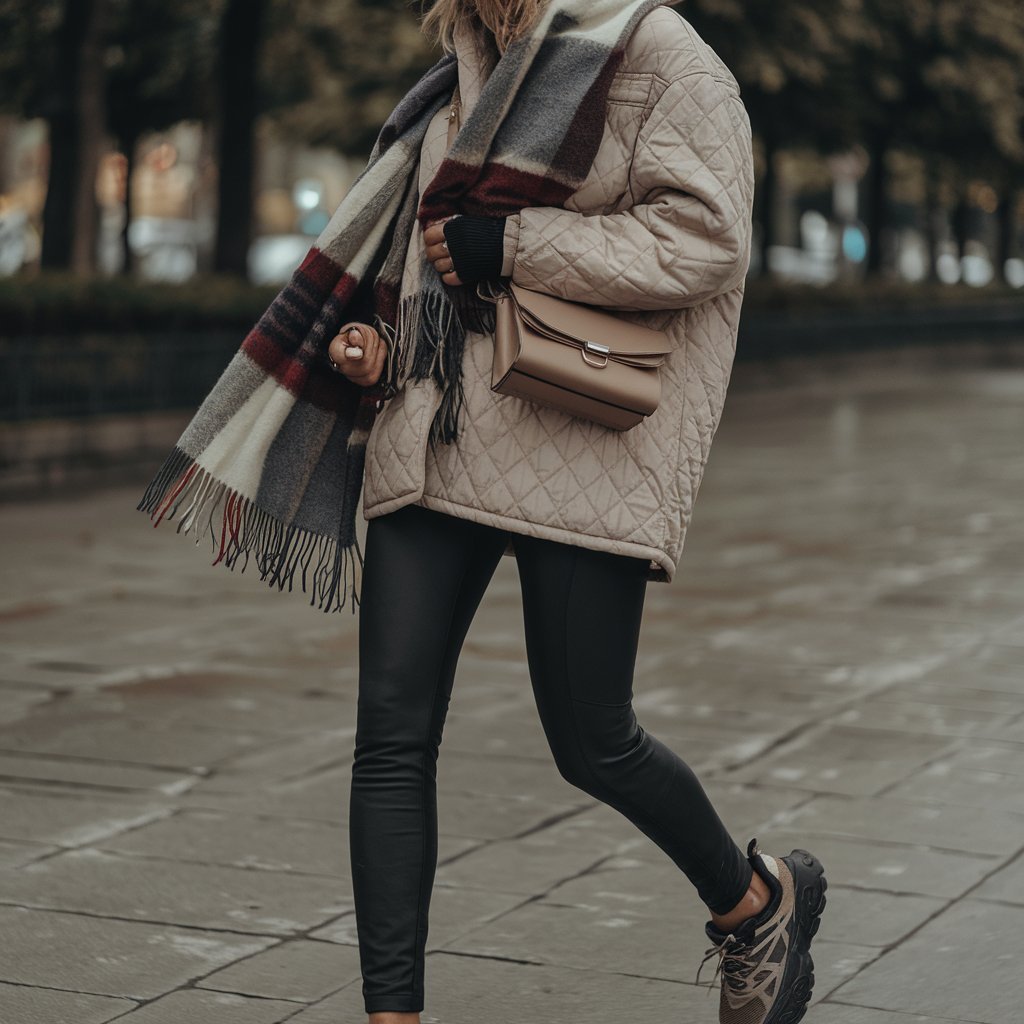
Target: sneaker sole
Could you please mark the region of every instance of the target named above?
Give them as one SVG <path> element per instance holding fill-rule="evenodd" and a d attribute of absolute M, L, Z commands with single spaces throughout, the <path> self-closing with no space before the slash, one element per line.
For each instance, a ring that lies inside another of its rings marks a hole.
<path fill-rule="evenodd" d="M 790 938 L 791 951 L 785 974 L 782 980 L 782 998 L 773 1005 L 763 1024 L 797 1024 L 805 1015 L 814 985 L 814 965 L 809 949 L 811 940 L 819 928 L 821 915 L 825 907 L 827 882 L 821 862 L 806 850 L 794 849 L 789 856 L 781 858 L 793 875 L 794 897 L 793 931 Z"/>

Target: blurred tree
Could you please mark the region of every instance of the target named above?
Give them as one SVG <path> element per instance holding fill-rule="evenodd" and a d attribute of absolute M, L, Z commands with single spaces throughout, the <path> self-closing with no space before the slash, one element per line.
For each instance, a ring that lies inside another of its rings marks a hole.
<path fill-rule="evenodd" d="M 385 119 L 414 82 L 440 55 L 429 47 L 421 31 L 413 0 L 337 0 L 328 4 L 318 0 L 277 0 L 270 13 L 270 25 L 263 65 L 269 111 L 279 131 L 288 137 L 313 145 L 331 146 L 352 157 L 367 156 Z"/>
<path fill-rule="evenodd" d="M 777 0 L 770 4 L 751 4 L 736 0 L 688 0 L 680 10 L 725 62 L 739 81 L 753 128 L 763 147 L 764 168 L 758 198 L 757 217 L 761 225 L 762 267 L 768 268 L 768 248 L 776 243 L 777 157 L 783 147 L 809 144 L 827 153 L 846 147 L 856 140 L 857 123 L 848 106 L 846 65 L 854 44 L 864 36 L 862 0 Z"/>
<path fill-rule="evenodd" d="M 50 173 L 43 218 L 44 228 L 41 261 L 43 266 L 87 273 L 95 267 L 97 219 L 95 180 L 104 132 L 103 76 L 104 72 L 103 45 L 107 0 L 41 0 L 30 5 L 13 0 L 0 0 L 0 82 L 0 106 L 24 117 L 44 117 L 48 123 Z"/>
<path fill-rule="evenodd" d="M 255 126 L 260 107 L 258 67 L 270 0 L 225 0 L 219 30 L 217 50 L 217 111 L 218 212 L 214 253 L 214 270 L 243 276 L 247 275 L 247 257 L 253 234 L 252 216 L 253 208 L 255 156 Z M 281 0 L 283 8 L 292 8 L 295 4 Z"/>
<path fill-rule="evenodd" d="M 132 203 L 131 183 L 139 140 L 147 132 L 165 129 L 184 119 L 207 119 L 211 113 L 207 90 L 212 72 L 217 9 L 215 0 L 179 0 L 171 6 L 163 0 L 111 0 L 111 29 L 109 34 L 106 102 L 108 126 L 126 157 L 125 216 L 123 239 L 125 274 L 132 271 L 132 257 L 128 240 Z"/>
<path fill-rule="evenodd" d="M 932 160 L 930 202 L 935 204 L 941 180 L 953 172 L 961 198 L 970 175 L 1022 165 L 1024 154 L 1021 130 L 1024 116 L 1024 7 L 1016 0 L 906 0 L 896 5 L 884 0 L 863 0 L 867 31 L 855 47 L 850 97 L 856 99 L 860 130 L 871 157 L 869 188 L 870 273 L 879 274 L 885 266 L 883 238 L 888 215 L 887 156 L 893 147 L 914 149 Z"/>

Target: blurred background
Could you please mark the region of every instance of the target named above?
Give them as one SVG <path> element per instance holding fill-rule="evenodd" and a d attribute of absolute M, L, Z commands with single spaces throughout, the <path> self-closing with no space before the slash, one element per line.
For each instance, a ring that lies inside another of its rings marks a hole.
<path fill-rule="evenodd" d="M 418 29 L 418 5 L 407 0 L 187 0 L 171 5 L 150 0 L 4 0 L 0 7 L 0 148 L 0 274 L 41 269 L 179 283 L 210 272 L 233 274 L 260 283 L 284 281 L 340 201 L 392 106 L 435 58 Z M 1024 262 L 1019 249 L 1024 193 L 1024 13 L 1014 0 L 907 0 L 896 5 L 875 0 L 691 1 L 678 7 L 734 70 L 750 111 L 758 141 L 759 239 L 753 273 L 814 284 L 885 276 L 906 282 L 1024 287 Z"/>
<path fill-rule="evenodd" d="M 41 0 L 0 0 L 0 406 L 6 423 L 183 408 L 198 403 L 249 327 L 307 251 L 362 168 L 381 124 L 401 96 L 438 56 L 423 40 L 416 0 Z M 740 358 L 812 349 L 939 340 L 982 330 L 990 337 L 1019 330 L 1024 289 L 1024 6 L 1014 0 L 772 0 L 693 0 L 677 6 L 737 74 L 757 136 L 756 236 Z M 68 468 L 42 454 L 10 485 L 36 487 L 58 482 Z"/>

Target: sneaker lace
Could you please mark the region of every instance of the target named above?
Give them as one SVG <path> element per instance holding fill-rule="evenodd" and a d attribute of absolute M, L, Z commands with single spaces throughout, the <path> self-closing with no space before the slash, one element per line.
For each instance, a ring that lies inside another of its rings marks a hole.
<path fill-rule="evenodd" d="M 746 978 L 754 968 L 755 964 L 744 959 L 742 955 L 750 951 L 750 945 L 740 939 L 733 933 L 729 933 L 721 944 L 715 944 L 708 948 L 698 968 L 695 983 L 699 985 L 700 974 L 705 963 L 717 954 L 719 959 L 711 979 L 707 984 L 708 995 L 714 986 L 715 980 L 721 971 L 723 983 L 734 992 L 742 992 L 747 986 Z"/>

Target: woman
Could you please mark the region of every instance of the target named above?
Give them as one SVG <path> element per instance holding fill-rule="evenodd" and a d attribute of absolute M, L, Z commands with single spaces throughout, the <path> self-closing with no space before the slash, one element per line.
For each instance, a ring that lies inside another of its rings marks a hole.
<path fill-rule="evenodd" d="M 440 390 L 426 379 L 391 388 L 367 440 L 364 510 L 368 522 L 361 598 L 359 703 L 350 815 L 352 872 L 365 1004 L 371 1024 L 417 1021 L 424 1006 L 424 947 L 437 852 L 435 764 L 461 644 L 500 556 L 514 553 L 521 577 L 530 679 L 546 736 L 563 778 L 622 813 L 674 859 L 711 913 L 705 929 L 723 978 L 719 1017 L 723 1024 L 791 1024 L 801 1017 L 814 979 L 809 944 L 825 901 L 821 864 L 804 850 L 778 857 L 736 846 L 689 766 L 638 724 L 631 706 L 632 677 L 647 581 L 671 581 L 728 384 L 750 245 L 752 174 L 749 127 L 734 78 L 676 11 L 654 5 L 630 28 L 608 87 L 603 133 L 587 178 L 562 205 L 530 205 L 502 217 L 460 212 L 432 220 L 414 237 L 443 283 L 455 291 L 505 277 L 532 289 L 607 307 L 669 331 L 677 345 L 663 369 L 663 397 L 654 415 L 623 433 L 489 389 L 491 339 L 486 331 L 468 331 L 461 363 L 465 431 L 452 444 L 429 444 L 427 426 L 441 404 Z M 499 61 L 544 18 L 545 0 L 437 0 L 422 25 L 457 62 L 463 122 Z M 336 370 L 361 387 L 380 385 L 390 346 L 372 324 L 356 320 L 342 327 L 327 350 Z M 448 108 L 443 106 L 425 131 L 418 185 L 430 184 L 447 149 Z"/>
<path fill-rule="evenodd" d="M 209 531 L 218 564 L 245 567 L 252 557 L 265 581 L 290 591 L 296 581 L 330 612 L 362 567 L 358 707 L 349 832 L 365 1008 L 373 1024 L 415 1021 L 424 1005 L 424 958 L 428 910 L 437 857 L 435 764 L 461 644 L 500 556 L 515 555 L 521 581 L 528 667 L 543 728 L 563 778 L 624 814 L 678 865 L 709 910 L 707 959 L 718 956 L 722 1024 L 794 1024 L 804 1012 L 813 978 L 809 945 L 825 903 L 822 864 L 803 849 L 777 857 L 736 846 L 689 766 L 636 722 L 631 685 L 647 581 L 671 582 L 728 386 L 749 255 L 753 179 L 749 121 L 729 70 L 676 12 L 654 0 L 437 0 L 423 24 L 446 52 L 389 114 L 365 168 L 291 279 L 248 335 L 151 481 L 138 507 L 185 533 Z M 475 287 L 503 278 L 530 289 L 601 306 L 667 333 L 674 345 L 660 371 L 662 399 L 647 419 L 624 431 L 489 389 L 495 315 Z M 354 522 L 361 490 L 367 526 L 364 558 Z M 461 126 L 448 145 L 449 109 L 456 106 Z"/>

